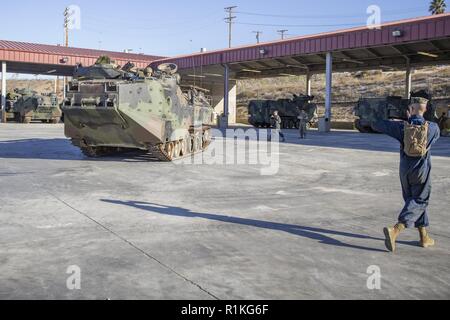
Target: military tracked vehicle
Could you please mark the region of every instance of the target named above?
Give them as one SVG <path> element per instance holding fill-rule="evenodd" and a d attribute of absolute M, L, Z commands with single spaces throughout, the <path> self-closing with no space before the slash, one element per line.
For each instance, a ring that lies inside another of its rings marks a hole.
<path fill-rule="evenodd" d="M 266 128 L 271 127 L 271 117 L 274 111 L 278 111 L 282 121 L 282 129 L 299 128 L 299 122 L 298 117 L 302 109 L 308 114 L 309 122 L 312 124 L 317 118 L 317 105 L 311 102 L 314 98 L 313 96 L 301 95 L 294 95 L 293 99 L 267 100 L 256 100 L 250 101 L 248 109 L 249 117 L 249 123 L 255 127 Z"/>
<path fill-rule="evenodd" d="M 180 77 L 177 73 L 177 66 L 173 64 L 162 64 L 154 71 L 149 67 L 143 70 L 138 70 L 130 63 L 121 68 L 113 63 L 108 57 L 100 57 L 95 65 L 88 67 L 78 66 L 74 74 L 74 79 L 68 84 L 67 97 L 63 105 L 65 134 L 87 157 L 98 157 L 130 150 L 142 150 L 162 161 L 170 161 L 204 151 L 211 142 L 211 126 L 216 123 L 215 114 L 202 89 L 195 87 L 190 87 L 183 91 L 180 86 Z"/>
<path fill-rule="evenodd" d="M 437 107 L 437 115 L 439 118 L 438 123 L 441 130 L 441 135 L 444 136 L 450 136 L 450 105 L 446 106 L 441 106 Z"/>
<path fill-rule="evenodd" d="M 29 123 L 32 121 L 41 121 L 45 123 L 59 123 L 61 116 L 61 112 L 56 94 L 51 93 L 49 94 L 39 94 L 36 92 L 29 89 L 15 89 L 14 91 L 7 94 L 6 98 L 7 102 L 6 105 L 7 119 L 22 123 Z"/>
<path fill-rule="evenodd" d="M 411 92 L 411 99 L 406 99 L 399 96 L 391 96 L 376 98 L 361 98 L 354 110 L 355 115 L 357 118 L 355 121 L 355 126 L 361 133 L 376 133 L 376 131 L 372 128 L 371 123 L 381 120 L 395 119 L 402 120 L 407 120 L 407 113 L 409 105 L 412 103 L 414 98 L 421 97 L 429 100 L 427 111 L 424 116 L 429 121 L 438 122 L 438 118 L 436 114 L 436 109 L 432 102 L 432 96 L 425 90 L 415 92 Z"/>

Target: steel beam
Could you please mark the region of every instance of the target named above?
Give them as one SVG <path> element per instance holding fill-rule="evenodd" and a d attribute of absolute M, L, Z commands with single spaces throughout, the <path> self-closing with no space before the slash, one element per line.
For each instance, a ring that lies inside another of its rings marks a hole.
<path fill-rule="evenodd" d="M 225 129 L 228 128 L 229 110 L 229 78 L 230 70 L 228 65 L 224 63 L 223 68 L 224 66 L 224 94 L 223 99 L 224 97 L 224 106 L 223 115 L 221 118 L 221 128 Z"/>
<path fill-rule="evenodd" d="M 331 121 L 332 114 L 331 110 L 332 96 L 332 74 L 333 60 L 332 53 L 328 52 L 326 56 L 326 89 L 325 110 L 325 117 L 327 121 Z"/>
<path fill-rule="evenodd" d="M 411 97 L 412 81 L 412 73 L 411 66 L 408 60 L 406 68 L 406 72 L 405 87 L 405 98 L 408 99 Z"/>
<path fill-rule="evenodd" d="M 2 62 L 2 69 L 1 88 L 1 121 L 2 123 L 6 123 L 6 95 L 7 87 L 6 82 L 7 70 L 7 66 L 6 62 Z"/>
<path fill-rule="evenodd" d="M 306 92 L 305 94 L 309 96 L 311 96 L 311 81 L 312 83 L 311 78 L 312 74 L 311 74 L 308 69 L 308 72 L 306 74 Z"/>
<path fill-rule="evenodd" d="M 66 98 L 66 91 L 67 81 L 67 77 L 63 77 L 63 102 Z"/>

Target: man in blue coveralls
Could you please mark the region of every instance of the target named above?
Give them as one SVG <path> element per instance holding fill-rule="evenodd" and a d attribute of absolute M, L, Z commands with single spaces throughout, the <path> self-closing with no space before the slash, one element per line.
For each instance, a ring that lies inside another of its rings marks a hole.
<path fill-rule="evenodd" d="M 428 100 L 421 98 L 412 98 L 414 99 L 409 108 L 408 116 L 409 120 L 405 122 L 401 121 L 395 121 L 383 120 L 373 123 L 373 128 L 398 140 L 401 144 L 400 177 L 405 205 L 399 216 L 398 223 L 393 227 L 384 229 L 387 249 L 393 253 L 396 249 L 396 240 L 400 233 L 406 228 L 418 228 L 420 235 L 420 243 L 423 248 L 427 248 L 435 245 L 435 241 L 429 236 L 426 229 L 429 225 L 428 215 L 427 210 L 429 203 L 431 192 L 431 159 L 430 148 L 440 138 L 440 129 L 436 123 L 427 122 L 423 116 L 427 109 Z"/>

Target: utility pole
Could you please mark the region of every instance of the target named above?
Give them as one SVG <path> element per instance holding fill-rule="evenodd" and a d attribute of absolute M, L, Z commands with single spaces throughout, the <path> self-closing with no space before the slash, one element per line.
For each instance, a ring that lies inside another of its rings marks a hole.
<path fill-rule="evenodd" d="M 65 40 L 65 47 L 68 47 L 69 45 L 69 22 L 70 16 L 69 7 L 66 7 L 64 11 L 64 22 Z M 67 77 L 63 77 L 63 97 L 64 101 L 66 97 L 66 91 Z"/>
<path fill-rule="evenodd" d="M 225 22 L 229 24 L 229 48 L 233 47 L 232 46 L 232 27 L 234 19 L 236 19 L 236 16 L 233 16 L 233 9 L 237 8 L 237 6 L 232 6 L 230 7 L 226 7 L 225 10 L 228 13 L 228 17 L 225 18 Z"/>
<path fill-rule="evenodd" d="M 260 35 L 264 32 L 260 31 L 254 31 L 252 32 L 256 34 L 256 38 L 258 45 L 260 42 Z"/>
<path fill-rule="evenodd" d="M 64 13 L 64 21 L 65 39 L 65 46 L 68 47 L 69 45 L 69 24 L 70 14 L 69 9 L 70 8 L 66 7 Z"/>
<path fill-rule="evenodd" d="M 285 36 L 285 33 L 289 30 L 284 29 L 282 30 L 277 30 L 277 32 L 281 35 L 281 39 L 284 40 Z"/>

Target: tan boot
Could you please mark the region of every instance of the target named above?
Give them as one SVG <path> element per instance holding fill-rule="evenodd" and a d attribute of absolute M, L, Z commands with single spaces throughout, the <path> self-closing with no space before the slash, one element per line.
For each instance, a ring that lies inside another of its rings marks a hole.
<path fill-rule="evenodd" d="M 396 242 L 397 238 L 401 232 L 402 231 L 406 228 L 404 224 L 399 223 L 392 228 L 386 228 L 385 227 L 384 232 L 386 239 L 385 244 L 387 249 L 392 252 L 395 252 L 396 248 Z"/>
<path fill-rule="evenodd" d="M 421 246 L 424 248 L 428 248 L 431 247 L 435 245 L 435 241 L 429 236 L 427 231 L 425 227 L 420 227 L 419 229 L 420 237 L 421 241 L 420 239 Z"/>

